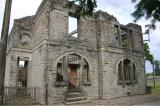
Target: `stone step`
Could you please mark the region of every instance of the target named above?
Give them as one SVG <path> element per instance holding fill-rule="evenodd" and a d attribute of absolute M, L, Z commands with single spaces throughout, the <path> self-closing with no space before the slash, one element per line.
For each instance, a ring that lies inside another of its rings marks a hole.
<path fill-rule="evenodd" d="M 68 89 L 67 92 L 81 92 L 81 90 L 79 89 Z"/>
<path fill-rule="evenodd" d="M 79 97 L 67 98 L 69 97 L 65 98 L 66 103 L 67 102 L 71 102 L 80 101 L 86 100 L 86 97 L 82 96 L 80 97 Z"/>
<path fill-rule="evenodd" d="M 66 96 L 67 97 L 71 98 L 83 96 L 82 93 L 77 92 L 73 92 L 71 93 L 67 93 Z"/>
<path fill-rule="evenodd" d="M 64 104 L 68 105 L 77 104 L 90 102 L 90 100 L 82 100 L 84 101 L 80 101 L 68 102 L 64 102 Z"/>

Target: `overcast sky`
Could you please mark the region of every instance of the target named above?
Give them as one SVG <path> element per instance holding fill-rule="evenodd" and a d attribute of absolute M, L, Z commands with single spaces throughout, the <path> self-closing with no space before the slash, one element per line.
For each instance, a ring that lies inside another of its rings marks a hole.
<path fill-rule="evenodd" d="M 97 0 L 97 4 L 98 6 L 96 10 L 98 10 L 100 9 L 109 13 L 110 14 L 115 16 L 121 24 L 125 24 L 124 25 L 128 23 L 133 22 L 133 18 L 130 14 L 134 11 L 134 6 L 130 1 L 132 0 Z M 14 19 L 17 19 L 25 16 L 34 15 L 38 7 L 42 1 L 43 0 L 11 0 L 13 1 L 12 6 L 11 23 L 10 27 L 12 27 Z M 159 24 L 156 30 L 151 33 L 150 36 L 150 40 L 149 44 L 151 49 L 151 53 L 154 54 L 155 59 L 156 59 L 160 60 L 160 48 L 159 50 L 160 42 L 160 24 Z M 5 0 L 0 0 L 0 32 L 1 30 L 2 23 L 4 8 Z M 137 23 L 141 25 L 142 25 L 143 31 L 145 30 L 144 25 L 148 22 L 143 19 Z M 152 69 L 148 62 L 147 67 L 147 71 L 150 72 L 152 71 Z M 149 36 L 145 35 L 143 36 L 145 40 L 149 38 L 147 37 Z"/>

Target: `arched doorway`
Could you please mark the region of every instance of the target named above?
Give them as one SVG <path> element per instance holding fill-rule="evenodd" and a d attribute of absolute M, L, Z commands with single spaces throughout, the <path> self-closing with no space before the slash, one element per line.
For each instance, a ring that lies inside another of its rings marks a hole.
<path fill-rule="evenodd" d="M 90 77 L 89 79 L 89 66 L 87 60 L 83 57 L 79 55 L 75 54 L 68 54 L 70 55 L 63 56 L 59 61 L 57 64 L 57 72 L 56 81 L 58 82 L 62 82 L 62 83 L 67 85 L 68 87 L 68 89 L 73 90 L 78 90 L 80 89 L 83 82 L 88 81 L 89 81 Z"/>

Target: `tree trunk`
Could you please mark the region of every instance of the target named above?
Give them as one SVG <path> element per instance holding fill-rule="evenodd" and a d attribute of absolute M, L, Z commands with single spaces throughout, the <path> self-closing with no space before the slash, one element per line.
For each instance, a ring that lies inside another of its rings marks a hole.
<path fill-rule="evenodd" d="M 10 18 L 11 8 L 12 0 L 6 0 L 5 9 L 3 20 L 2 30 L 1 34 L 0 49 L 0 104 L 4 103 L 3 102 L 4 84 L 5 74 L 6 58 L 6 54 L 7 44 L 8 36 L 9 28 Z"/>

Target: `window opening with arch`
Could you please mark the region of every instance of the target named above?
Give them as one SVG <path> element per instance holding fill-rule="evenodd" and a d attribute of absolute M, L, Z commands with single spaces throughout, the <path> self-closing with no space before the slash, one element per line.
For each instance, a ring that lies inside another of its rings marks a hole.
<path fill-rule="evenodd" d="M 134 63 L 135 62 L 133 62 L 129 59 L 123 59 L 123 60 L 119 62 L 118 67 L 118 84 L 132 84 L 136 83 L 136 72 L 135 74 L 136 70 L 136 67 Z"/>
<path fill-rule="evenodd" d="M 83 57 L 79 55 L 75 54 L 68 54 L 70 55 L 63 56 L 59 61 L 57 64 L 56 81 L 56 85 L 65 85 L 69 83 L 70 84 L 72 84 L 76 86 L 78 83 L 82 83 L 83 84 L 87 82 L 90 82 L 89 71 L 89 65 L 86 59 Z"/>

